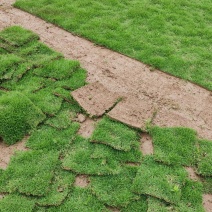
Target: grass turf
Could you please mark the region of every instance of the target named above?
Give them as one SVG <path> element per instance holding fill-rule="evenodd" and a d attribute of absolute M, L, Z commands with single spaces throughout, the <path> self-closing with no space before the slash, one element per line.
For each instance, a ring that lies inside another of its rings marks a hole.
<path fill-rule="evenodd" d="M 150 157 L 146 157 L 145 159 L 140 166 L 136 176 L 133 183 L 133 191 L 138 194 L 141 194 L 148 195 L 162 199 L 169 203 L 176 204 L 180 203 L 181 195 L 182 191 L 181 190 L 184 184 L 187 174 L 183 168 L 179 167 L 172 167 L 164 165 L 161 164 L 156 162 Z"/>
<path fill-rule="evenodd" d="M 211 15 L 210 10 L 212 1 L 206 0 L 183 1 L 179 0 L 172 2 L 166 0 L 158 1 L 145 0 L 143 1 L 136 0 L 126 1 L 108 1 L 100 2 L 96 0 L 77 0 L 53 0 L 50 2 L 46 0 L 16 0 L 15 6 L 38 16 L 46 20 L 62 27 L 71 32 L 89 39 L 96 43 L 107 47 L 137 59 L 178 77 L 191 81 L 203 86 L 212 91 L 211 61 L 212 61 L 210 48 L 211 22 Z"/>
<path fill-rule="evenodd" d="M 49 189 L 50 183 L 54 175 L 54 171 L 58 163 L 58 159 L 59 155 L 58 152 L 48 151 L 50 152 L 36 151 L 29 151 L 25 152 L 17 152 L 15 156 L 13 156 L 11 161 L 7 169 L 3 173 L 0 178 L 0 191 L 12 193 L 17 191 L 22 194 L 38 196 L 42 196 L 47 194 Z"/>
<path fill-rule="evenodd" d="M 27 97 L 18 92 L 6 92 L 6 93 L 0 96 L 0 137 L 2 137 L 5 143 L 10 144 L 12 144 L 20 140 L 31 130 L 36 128 L 38 124 L 44 120 L 45 116 L 40 109 L 33 104 Z"/>
<path fill-rule="evenodd" d="M 199 143 L 198 155 L 197 170 L 198 174 L 205 176 L 212 177 L 212 142 L 207 140 L 201 140 L 197 143 Z"/>
<path fill-rule="evenodd" d="M 133 146 L 137 145 L 135 144 L 139 142 L 139 138 L 137 132 L 134 130 L 121 123 L 113 121 L 106 117 L 103 118 L 103 119 L 98 122 L 96 127 L 93 133 L 91 138 L 91 142 L 100 143 L 102 143 L 110 146 L 117 150 L 130 151 Z"/>
<path fill-rule="evenodd" d="M 186 128 L 163 128 L 155 127 L 151 129 L 151 134 L 153 139 L 154 151 L 154 156 L 157 161 L 160 161 L 167 164 L 178 165 L 194 165 L 197 154 L 196 141 L 196 132 L 193 130 Z"/>
<path fill-rule="evenodd" d="M 37 205 L 42 206 L 58 206 L 62 204 L 65 199 L 68 195 L 73 184 L 75 180 L 75 175 L 72 173 L 59 169 L 55 172 L 55 173 L 53 181 L 51 183 L 50 188 L 48 194 L 44 197 L 39 198 L 36 202 Z"/>
<path fill-rule="evenodd" d="M 3 198 L 0 202 L 0 211 L 3 212 L 14 212 L 12 211 L 21 212 L 29 212 L 33 210 L 35 204 L 35 200 L 32 199 L 18 194 L 10 194 Z"/>
<path fill-rule="evenodd" d="M 93 152 L 94 144 L 91 144 L 88 140 L 83 138 L 79 136 L 78 135 L 75 139 L 73 144 L 63 160 L 63 168 L 66 170 L 70 170 L 74 172 L 79 174 L 98 175 L 105 175 L 118 174 L 120 171 L 120 167 L 118 161 L 112 159 L 98 158 L 91 158 L 91 156 Z"/>
<path fill-rule="evenodd" d="M 139 199 L 139 197 L 132 192 L 131 189 L 132 183 L 134 178 L 135 178 L 137 171 L 137 167 L 126 166 L 122 168 L 122 169 L 118 175 L 110 176 L 94 176 L 90 178 L 91 182 L 91 189 L 92 191 L 97 197 L 101 202 L 110 206 L 119 208 L 121 207 L 125 207 L 129 204 L 134 200 Z"/>

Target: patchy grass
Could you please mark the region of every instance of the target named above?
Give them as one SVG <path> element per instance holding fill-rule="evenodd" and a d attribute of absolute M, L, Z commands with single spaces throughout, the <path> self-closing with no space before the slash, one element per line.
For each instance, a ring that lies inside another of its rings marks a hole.
<path fill-rule="evenodd" d="M 137 167 L 124 166 L 118 175 L 110 176 L 97 176 L 91 177 L 91 189 L 93 192 L 101 202 L 110 206 L 119 208 L 121 207 L 125 207 L 129 204 L 130 204 L 132 200 L 138 199 L 139 197 L 133 193 L 132 194 L 131 188 L 134 177 L 135 178 L 137 171 Z"/>
<path fill-rule="evenodd" d="M 198 174 L 205 176 L 212 177 L 212 142 L 210 141 L 205 140 L 201 140 L 198 142 L 199 146 L 198 155 L 197 170 Z"/>
<path fill-rule="evenodd" d="M 18 92 L 6 92 L 5 94 L 1 95 L 0 100 L 0 137 L 2 137 L 5 143 L 10 144 L 12 144 L 20 140 L 31 130 L 36 128 L 39 123 L 45 119 L 45 116 L 40 109 L 33 104 L 27 97 Z"/>
<path fill-rule="evenodd" d="M 15 6 L 38 16 L 71 32 L 89 39 L 96 43 L 107 47 L 137 59 L 154 67 L 176 76 L 196 83 L 212 91 L 211 64 L 212 61 L 210 47 L 211 25 L 211 1 L 205 0 L 183 1 L 179 0 L 172 2 L 166 0 L 158 1 L 145 0 L 145 1 L 136 0 L 126 1 L 108 1 L 100 2 L 97 0 L 81 0 L 77 1 L 71 0 L 52 0 L 51 4 L 45 0 L 17 0 Z"/>
<path fill-rule="evenodd" d="M 155 127 L 151 129 L 151 134 L 153 138 L 154 150 L 154 156 L 157 161 L 160 161 L 167 164 L 178 165 L 184 165 L 188 166 L 190 165 L 194 165 L 196 155 L 197 151 L 196 145 L 196 132 L 193 130 L 186 128 L 163 128 Z"/>
<path fill-rule="evenodd" d="M 203 189 L 205 194 L 212 194 L 212 178 L 210 177 L 204 177 L 206 178 L 202 178 Z"/>
<path fill-rule="evenodd" d="M 132 147 L 136 145 L 136 142 L 139 142 L 139 138 L 136 131 L 121 123 L 113 121 L 106 117 L 105 117 L 100 121 L 98 122 L 96 127 L 93 133 L 91 138 L 91 142 L 100 143 L 102 143 L 110 146 L 117 150 L 130 151 Z"/>
<path fill-rule="evenodd" d="M 11 161 L 7 169 L 3 173 L 0 178 L 0 191 L 12 193 L 17 191 L 22 194 L 38 196 L 42 196 L 47 194 L 49 189 L 50 183 L 54 175 L 54 171 L 58 163 L 59 154 L 56 152 L 30 151 L 25 152 L 17 152 L 15 156 L 13 156 Z"/>
<path fill-rule="evenodd" d="M 112 159 L 98 158 L 91 158 L 91 156 L 93 152 L 94 144 L 91 144 L 88 140 L 83 138 L 79 136 L 77 136 L 73 144 L 63 160 L 63 168 L 67 170 L 70 170 L 74 172 L 79 174 L 98 175 L 105 175 L 118 174 L 120 171 L 120 167 L 118 162 Z"/>
<path fill-rule="evenodd" d="M 91 139 L 85 139 L 76 134 L 80 125 L 74 121 L 78 113 L 83 113 L 83 110 L 70 94 L 70 91 L 85 85 L 86 71 L 80 68 L 78 62 L 61 59 L 61 55 L 53 51 L 44 45 L 39 43 L 36 36 L 28 31 L 23 35 L 24 30 L 18 27 L 6 29 L 3 40 L 0 32 L 0 58 L 2 62 L 0 78 L 0 136 L 6 142 L 14 143 L 26 134 L 31 133 L 26 145 L 30 150 L 26 152 L 17 152 L 12 158 L 6 170 L 0 170 L 0 192 L 6 193 L 6 197 L 0 200 L 0 211 L 90 211 L 108 211 L 106 206 L 118 207 L 121 212 L 136 211 L 158 211 L 169 210 L 202 212 L 202 183 L 192 181 L 187 178 L 187 174 L 182 166 L 186 164 L 196 165 L 198 173 L 205 176 L 210 176 L 211 146 L 208 141 L 201 140 L 196 142 L 195 132 L 191 130 L 182 128 L 153 128 L 151 132 L 156 150 L 154 156 L 143 158 L 139 149 L 140 143 L 137 131 L 122 124 L 105 117 L 97 125 Z M 76 174 L 86 174 L 91 181 L 89 186 L 85 189 L 74 187 Z M 211 193 L 211 178 L 203 177 L 204 192 Z M 7 33 L 17 36 L 17 40 L 12 38 Z M 153 199 L 153 197 L 157 198 L 147 204 L 147 200 Z M 2 132 L 7 135 L 8 139 L 2 136 Z M 172 166 L 164 165 L 164 163 L 171 164 Z"/>
<path fill-rule="evenodd" d="M 182 193 L 182 188 L 187 174 L 183 168 L 177 167 L 170 167 L 156 162 L 150 157 L 146 157 L 145 159 L 140 166 L 137 174 L 134 180 L 133 185 L 133 191 L 138 194 L 141 194 L 148 195 L 162 199 L 169 203 L 178 204 L 180 201 Z"/>

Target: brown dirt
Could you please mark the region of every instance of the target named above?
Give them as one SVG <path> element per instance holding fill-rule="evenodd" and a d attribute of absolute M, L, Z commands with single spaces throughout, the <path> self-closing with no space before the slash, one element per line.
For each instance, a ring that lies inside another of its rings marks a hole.
<path fill-rule="evenodd" d="M 90 181 L 87 175 L 80 175 L 76 176 L 76 177 L 74 185 L 79 187 L 84 188 L 88 186 L 90 182 Z"/>
<path fill-rule="evenodd" d="M 185 167 L 185 168 L 188 173 L 189 178 L 195 181 L 201 180 L 199 179 L 201 178 L 197 175 L 192 167 Z"/>
<path fill-rule="evenodd" d="M 79 123 L 83 123 L 86 119 L 86 116 L 82 114 L 78 114 L 76 118 L 73 120 L 79 122 Z"/>
<path fill-rule="evenodd" d="M 212 195 L 210 194 L 204 194 L 203 197 L 203 204 L 206 211 L 207 212 L 212 212 Z"/>
<path fill-rule="evenodd" d="M 115 106 L 107 115 L 113 119 L 114 119 L 124 123 L 130 126 L 138 128 L 144 130 L 142 131 L 146 131 L 146 127 L 147 123 L 152 121 L 153 118 L 156 111 L 152 101 L 150 99 L 146 98 L 139 100 L 138 98 L 132 97 L 128 97 L 128 98 L 122 101 Z"/>
<path fill-rule="evenodd" d="M 97 82 L 95 82 L 78 89 L 72 92 L 72 95 L 74 99 L 78 102 L 91 117 L 98 117 L 103 115 L 107 111 L 114 106 L 114 105 L 117 101 L 119 97 L 119 95 L 110 91 L 104 87 L 101 83 Z"/>
<path fill-rule="evenodd" d="M 212 139 L 212 103 L 212 96 L 211 92 L 205 89 L 157 70 L 153 71 L 146 65 L 133 59 L 127 57 L 120 54 L 96 45 L 82 38 L 73 35 L 57 27 L 27 13 L 9 6 L 14 0 L 1 0 L 1 4 L 4 4 L 0 8 L 0 30 L 12 25 L 20 25 L 35 32 L 41 37 L 41 41 L 58 51 L 64 54 L 68 58 L 79 60 L 82 65 L 88 72 L 88 76 L 87 81 L 91 83 L 97 81 L 104 85 L 108 90 L 126 98 L 129 105 L 133 108 L 139 101 L 141 105 L 144 99 L 156 106 L 158 110 L 155 119 L 153 123 L 162 126 L 183 126 L 193 128 L 198 131 L 199 137 Z M 137 109 L 141 112 L 135 114 L 135 119 L 141 120 L 140 115 L 146 113 L 146 108 L 141 107 Z M 126 122 L 132 122 L 130 115 L 126 117 Z M 122 114 L 116 115 L 121 120 Z M 116 107 L 122 107 L 118 105 Z"/>
<path fill-rule="evenodd" d="M 78 134 L 85 138 L 89 138 L 92 134 L 95 128 L 96 121 L 92 119 L 88 118 L 82 123 L 81 122 L 80 128 L 78 132 Z"/>
<path fill-rule="evenodd" d="M 144 156 L 145 155 L 151 155 L 153 154 L 154 150 L 152 139 L 150 135 L 146 133 L 142 133 L 141 136 L 141 144 L 140 149 Z"/>
<path fill-rule="evenodd" d="M 3 199 L 5 195 L 1 194 L 0 195 L 0 199 Z"/>
<path fill-rule="evenodd" d="M 5 169 L 7 168 L 7 166 L 9 163 L 11 157 L 15 152 L 16 151 L 25 151 L 28 149 L 25 147 L 25 143 L 28 138 L 28 136 L 26 136 L 23 140 L 13 145 L 9 146 L 8 146 L 1 141 L 0 142 L 0 168 Z"/>

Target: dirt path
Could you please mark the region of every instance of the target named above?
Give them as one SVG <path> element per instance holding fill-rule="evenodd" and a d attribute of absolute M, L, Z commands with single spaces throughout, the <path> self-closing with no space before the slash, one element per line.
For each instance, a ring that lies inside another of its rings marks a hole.
<path fill-rule="evenodd" d="M 88 72 L 87 82 L 94 82 L 98 81 L 102 84 L 109 90 L 125 98 L 124 104 L 117 104 L 112 114 L 117 120 L 125 120 L 129 125 L 133 116 L 133 121 L 132 125 L 139 126 L 142 114 L 146 114 L 145 104 L 155 108 L 157 113 L 152 123 L 162 126 L 185 126 L 195 129 L 202 138 L 212 139 L 212 93 L 198 86 L 191 83 L 168 75 L 157 70 L 151 71 L 147 65 L 107 49 L 97 46 L 86 40 L 73 35 L 57 27 L 27 13 L 10 6 L 15 0 L 0 0 L 0 30 L 13 25 L 20 25 L 35 32 L 40 36 L 42 41 L 52 48 L 62 53 L 68 58 L 79 60 L 81 64 Z M 135 111 L 131 110 L 126 112 L 124 108 L 135 108 L 136 105 L 140 105 Z"/>

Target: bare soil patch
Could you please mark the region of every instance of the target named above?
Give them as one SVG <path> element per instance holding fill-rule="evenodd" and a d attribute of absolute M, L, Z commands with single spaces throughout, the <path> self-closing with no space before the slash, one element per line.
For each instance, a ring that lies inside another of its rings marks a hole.
<path fill-rule="evenodd" d="M 119 212 L 121 211 L 117 208 L 108 206 L 107 209 L 113 212 Z"/>
<path fill-rule="evenodd" d="M 203 204 L 206 211 L 207 212 L 212 212 L 212 195 L 210 194 L 204 194 L 203 197 Z"/>
<path fill-rule="evenodd" d="M 188 172 L 189 178 L 195 181 L 201 180 L 199 179 L 201 178 L 197 175 L 192 167 L 185 167 L 186 171 Z"/>
<path fill-rule="evenodd" d="M 157 70 L 152 71 L 148 66 L 140 62 L 94 44 L 82 38 L 75 36 L 70 33 L 29 14 L 20 10 L 10 7 L 10 4 L 16 0 L 3 0 L 1 4 L 5 4 L 0 9 L 0 29 L 13 25 L 20 25 L 37 33 L 41 38 L 42 42 L 62 53 L 68 58 L 80 60 L 79 61 L 88 72 L 88 76 L 87 81 L 91 83 L 97 81 L 110 91 L 124 97 L 128 101 L 129 107 L 135 107 L 135 102 L 131 99 L 135 99 L 142 104 L 144 99 L 158 108 L 157 114 L 153 123 L 162 126 L 181 126 L 193 128 L 198 131 L 199 137 L 203 138 L 212 139 L 212 111 L 209 104 L 212 100 L 211 92 L 205 89 Z M 138 106 L 139 112 L 134 114 L 134 120 L 140 120 L 146 109 Z M 132 118 L 128 114 L 123 121 L 131 123 Z M 116 118 L 122 121 L 122 112 Z"/>
<path fill-rule="evenodd" d="M 76 90 L 72 92 L 72 95 L 74 99 L 78 102 L 91 117 L 97 117 L 101 116 L 112 107 L 117 101 L 120 95 L 113 93 L 105 88 L 101 83 L 95 82 L 97 83 L 92 83 Z"/>
<path fill-rule="evenodd" d="M 78 132 L 78 134 L 85 138 L 89 138 L 92 134 L 95 128 L 96 121 L 92 119 L 88 118 L 82 123 L 81 122 L 80 128 Z"/>
<path fill-rule="evenodd" d="M 22 141 L 16 143 L 16 144 L 9 146 L 6 145 L 6 144 L 1 141 L 0 142 L 0 168 L 5 169 L 6 169 L 9 163 L 11 157 L 15 152 L 16 151 L 25 151 L 28 149 L 25 146 L 25 142 L 27 141 L 28 137 L 27 135 Z"/>
<path fill-rule="evenodd" d="M 88 186 L 90 182 L 90 181 L 87 175 L 80 175 L 76 176 L 76 177 L 74 185 L 79 187 L 84 188 Z"/>
<path fill-rule="evenodd" d="M 144 156 L 145 155 L 149 155 L 153 154 L 154 150 L 152 139 L 150 135 L 146 133 L 142 133 L 141 136 L 141 144 L 140 149 Z"/>

